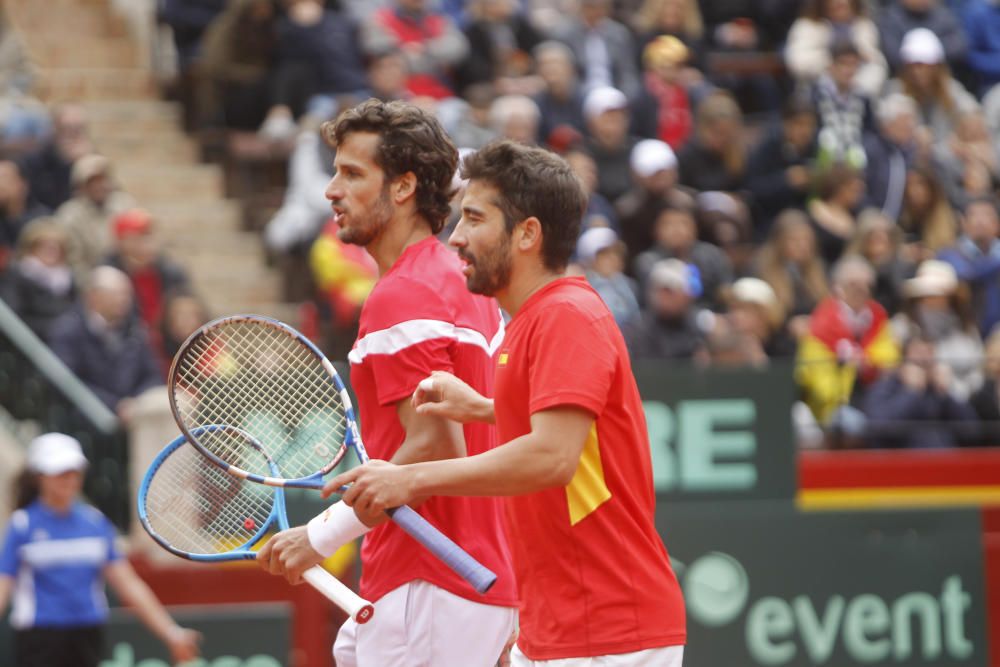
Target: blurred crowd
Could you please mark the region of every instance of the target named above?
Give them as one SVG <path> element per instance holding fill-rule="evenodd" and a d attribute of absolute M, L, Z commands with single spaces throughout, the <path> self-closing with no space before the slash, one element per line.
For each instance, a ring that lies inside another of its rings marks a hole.
<path fill-rule="evenodd" d="M 189 129 L 242 133 L 288 154 L 287 189 L 262 235 L 272 254 L 302 257 L 310 268 L 314 298 L 301 325 L 342 358 L 376 270 L 365 252 L 339 242 L 323 192 L 332 170 L 332 154 L 317 129 L 340 110 L 366 98 L 403 99 L 434 111 L 463 153 L 501 137 L 545 146 L 567 158 L 591 197 L 571 270 L 585 276 L 609 305 L 635 358 L 686 359 L 716 367 L 762 366 L 776 360 L 794 363 L 800 401 L 793 412 L 802 446 L 941 447 L 995 444 L 1000 436 L 1000 215 L 1000 0 L 159 0 L 159 20 L 171 29 L 179 73 L 172 93 L 184 101 Z M 25 74 L 4 76 L 4 44 L 0 43 L 0 84 L 7 93 L 0 115 L 5 156 L 0 161 L 0 262 L 3 296 L 76 372 L 104 377 L 99 395 L 115 406 L 159 372 L 184 334 L 206 317 L 185 276 L 157 246 L 156 221 L 114 185 L 113 166 L 88 145 L 85 113 L 73 104 L 49 110 L 32 105 Z M 134 364 L 111 363 L 101 355 L 134 355 Z M 463 182 L 456 174 L 456 217 Z"/>

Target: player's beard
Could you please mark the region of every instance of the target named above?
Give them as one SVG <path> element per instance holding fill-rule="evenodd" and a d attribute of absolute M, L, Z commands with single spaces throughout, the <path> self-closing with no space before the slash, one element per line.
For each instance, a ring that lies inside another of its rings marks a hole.
<path fill-rule="evenodd" d="M 382 190 L 378 198 L 367 216 L 367 221 L 360 225 L 355 219 L 350 226 L 341 227 L 337 234 L 340 242 L 366 247 L 382 234 L 389 224 L 391 220 L 393 212 L 389 196 L 389 189 L 387 184 Z"/>
<path fill-rule="evenodd" d="M 511 244 L 509 235 L 503 234 L 499 243 L 491 249 L 480 256 L 473 255 L 464 249 L 459 250 L 459 256 L 471 265 L 471 271 L 467 278 L 467 289 L 471 292 L 488 296 L 492 296 L 509 284 L 511 275 L 511 258 L 510 254 Z"/>

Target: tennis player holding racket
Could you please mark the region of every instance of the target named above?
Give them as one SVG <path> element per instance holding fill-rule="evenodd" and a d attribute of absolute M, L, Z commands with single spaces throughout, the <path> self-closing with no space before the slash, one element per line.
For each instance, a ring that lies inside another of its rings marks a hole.
<path fill-rule="evenodd" d="M 512 318 L 497 357 L 495 402 L 451 374 L 437 372 L 422 384 L 414 399 L 418 414 L 445 417 L 464 423 L 495 421 L 502 446 L 474 457 L 401 466 L 375 461 L 331 479 L 324 493 L 352 483 L 343 500 L 368 513 L 430 495 L 508 495 L 506 510 L 521 601 L 520 634 L 511 656 L 515 667 L 680 667 L 686 635 L 682 594 L 654 525 L 654 501 L 649 444 L 642 407 L 623 340 L 608 309 L 583 279 L 562 275 L 576 241 L 586 198 L 565 161 L 543 150 L 500 141 L 464 159 L 463 176 L 470 179 L 462 204 L 463 216 L 450 239 L 464 261 L 469 290 L 495 296 Z"/>
<path fill-rule="evenodd" d="M 380 277 L 361 311 L 358 338 L 350 354 L 351 384 L 356 394 L 363 439 L 371 456 L 401 464 L 473 455 L 487 451 L 497 444 L 495 431 L 486 424 L 461 425 L 436 415 L 418 415 L 411 400 L 419 382 L 433 371 L 448 371 L 486 395 L 492 394 L 492 352 L 504 335 L 496 301 L 467 292 L 459 258 L 435 238 L 448 216 L 458 153 L 434 117 L 410 105 L 369 100 L 322 127 L 325 139 L 336 148 L 335 175 L 327 188 L 342 242 L 364 246 L 378 264 Z M 517 594 L 502 524 L 502 503 L 492 498 L 408 499 L 432 523 L 498 576 L 496 584 L 482 596 L 393 523 L 383 523 L 366 535 L 362 548 L 361 595 L 375 604 L 374 618 L 362 626 L 348 619 L 337 636 L 334 653 L 339 667 L 484 667 L 495 664 L 515 626 Z M 358 512 L 339 502 L 308 524 L 279 534 L 259 551 L 257 561 L 270 571 L 296 581 L 301 572 L 386 517 L 380 512 Z"/>

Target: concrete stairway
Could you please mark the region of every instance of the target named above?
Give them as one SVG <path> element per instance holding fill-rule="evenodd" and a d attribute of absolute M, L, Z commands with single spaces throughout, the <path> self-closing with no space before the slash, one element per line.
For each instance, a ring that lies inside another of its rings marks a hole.
<path fill-rule="evenodd" d="M 153 75 L 142 56 L 148 45 L 139 45 L 107 0 L 7 0 L 11 24 L 19 31 L 31 62 L 38 68 L 38 96 L 50 103 L 77 101 L 87 106 L 91 135 L 98 150 L 113 160 L 118 181 L 157 217 L 159 233 L 170 256 L 188 269 L 198 291 L 215 315 L 248 312 L 267 314 L 296 324 L 294 305 L 280 303 L 280 277 L 265 265 L 259 233 L 244 231 L 239 202 L 225 198 L 224 176 L 219 166 L 199 163 L 197 144 L 183 132 L 180 107 L 159 99 Z"/>

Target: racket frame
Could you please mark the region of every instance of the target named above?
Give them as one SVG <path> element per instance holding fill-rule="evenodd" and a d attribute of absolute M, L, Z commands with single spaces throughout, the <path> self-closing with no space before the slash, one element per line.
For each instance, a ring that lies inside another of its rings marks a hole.
<path fill-rule="evenodd" d="M 213 563 L 256 559 L 256 552 L 251 549 L 261 542 L 275 525 L 280 531 L 289 529 L 284 491 L 279 487 L 274 488 L 270 513 L 256 532 L 246 541 L 227 551 L 213 554 L 198 554 L 185 551 L 174 546 L 154 529 L 148 516 L 146 502 L 150 485 L 160 467 L 179 448 L 191 444 L 182 434 L 166 445 L 156 456 L 141 481 L 137 498 L 137 512 L 141 525 L 157 544 L 174 555 L 196 562 Z M 305 580 L 344 611 L 359 624 L 367 623 L 374 616 L 374 606 L 358 595 L 330 573 L 317 565 L 306 570 L 302 575 Z"/>

